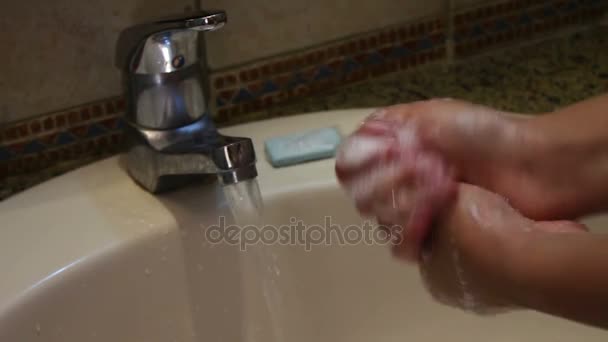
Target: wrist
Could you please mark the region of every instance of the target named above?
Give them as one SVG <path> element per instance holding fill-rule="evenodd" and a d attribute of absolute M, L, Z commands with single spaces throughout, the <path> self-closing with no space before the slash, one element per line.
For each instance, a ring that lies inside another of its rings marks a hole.
<path fill-rule="evenodd" d="M 504 250 L 503 280 L 506 285 L 504 292 L 505 299 L 510 305 L 518 308 L 531 309 L 535 308 L 534 298 L 537 298 L 529 283 L 530 275 L 539 271 L 534 270 L 527 257 L 531 254 L 534 249 L 532 235 L 535 233 L 523 232 L 513 232 L 509 237 Z"/>

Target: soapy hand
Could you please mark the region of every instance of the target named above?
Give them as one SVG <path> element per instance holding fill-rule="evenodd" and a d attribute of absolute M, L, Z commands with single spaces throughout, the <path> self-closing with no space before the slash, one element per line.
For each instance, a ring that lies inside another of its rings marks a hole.
<path fill-rule="evenodd" d="M 408 224 L 404 230 L 390 231 L 402 235 L 393 250 L 396 255 L 416 260 L 429 291 L 441 302 L 480 313 L 516 307 L 528 308 L 603 327 L 608 326 L 606 314 L 606 237 L 587 233 L 584 226 L 570 221 L 533 221 L 575 217 L 608 209 L 608 188 L 604 177 L 608 168 L 605 107 L 608 100 L 606 94 L 562 109 L 552 114 L 532 119 L 511 116 L 489 108 L 452 100 L 433 100 L 389 107 L 377 112 L 343 143 L 337 155 L 336 172 L 340 182 L 354 198 L 360 211 L 387 226 Z"/>
<path fill-rule="evenodd" d="M 555 170 L 559 169 L 551 160 L 544 160 L 542 132 L 532 129 L 527 118 L 516 117 L 490 108 L 450 99 L 438 99 L 394 106 L 382 109 L 372 114 L 352 136 L 347 139 L 337 154 L 336 171 L 339 181 L 351 193 L 360 212 L 365 215 L 377 217 L 379 222 L 389 226 L 396 225 L 405 227 L 403 240 L 409 259 L 417 259 L 421 244 L 428 233 L 433 219 L 454 197 L 457 182 L 461 181 L 481 186 L 509 199 L 509 203 L 527 217 L 538 219 L 552 219 L 572 216 L 562 199 L 572 186 L 572 182 L 563 181 Z"/>
<path fill-rule="evenodd" d="M 463 309 L 480 313 L 490 313 L 517 306 L 517 287 L 513 285 L 511 275 L 518 272 L 512 262 L 514 253 L 519 253 L 518 245 L 532 233 L 576 233 L 585 232 L 585 227 L 578 223 L 567 221 L 554 221 L 536 222 L 526 218 L 516 211 L 501 196 L 475 186 L 460 183 L 457 197 L 451 206 L 443 211 L 441 216 L 435 223 L 432 233 L 423 251 L 419 266 L 421 274 L 430 293 L 440 302 Z"/>
<path fill-rule="evenodd" d="M 423 150 L 415 127 L 407 124 L 397 125 L 382 120 L 368 120 L 356 132 L 343 143 L 337 154 L 336 171 L 339 180 L 354 199 L 358 210 L 365 215 L 377 217 L 378 221 L 391 226 L 405 226 L 403 230 L 392 233 L 403 234 L 402 241 L 405 248 L 398 249 L 401 255 L 411 259 L 417 259 L 421 244 L 427 235 L 433 219 L 442 208 L 446 206 L 454 195 L 455 185 L 450 169 L 437 153 Z"/>
<path fill-rule="evenodd" d="M 573 185 L 574 167 L 577 163 L 572 154 L 564 154 L 547 147 L 553 137 L 548 137 L 546 132 L 532 124 L 532 120 L 526 117 L 512 115 L 488 107 L 450 99 L 436 99 L 392 106 L 382 109 L 371 115 L 374 119 L 390 122 L 395 126 L 405 125 L 414 127 L 418 137 L 418 142 L 422 149 L 436 152 L 452 170 L 457 180 L 477 185 L 497 193 L 509 199 L 510 203 L 527 217 L 539 219 L 573 218 L 581 213 L 576 204 L 580 189 Z"/>

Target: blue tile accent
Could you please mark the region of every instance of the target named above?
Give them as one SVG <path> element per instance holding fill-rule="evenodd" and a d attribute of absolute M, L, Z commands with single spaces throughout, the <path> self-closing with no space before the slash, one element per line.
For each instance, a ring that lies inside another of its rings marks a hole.
<path fill-rule="evenodd" d="M 271 80 L 267 80 L 263 85 L 261 90 L 261 94 L 266 94 L 275 92 L 279 90 L 278 86 L 273 82 Z"/>
<path fill-rule="evenodd" d="M 89 125 L 86 136 L 89 137 L 93 137 L 101 135 L 105 133 L 106 133 L 106 129 L 103 127 L 95 123 L 93 123 Z"/>
<path fill-rule="evenodd" d="M 117 120 L 115 130 L 121 130 L 127 127 L 127 123 L 123 117 L 119 117 Z"/>
<path fill-rule="evenodd" d="M 470 37 L 472 38 L 476 38 L 480 37 L 484 35 L 484 31 L 479 25 L 475 25 L 477 26 L 472 27 L 470 33 Z M 463 38 L 465 38 L 464 36 Z"/>
<path fill-rule="evenodd" d="M 543 15 L 546 17 L 552 17 L 556 15 L 557 15 L 557 13 L 554 7 L 550 5 L 547 5 L 543 10 Z"/>
<path fill-rule="evenodd" d="M 422 51 L 430 49 L 432 49 L 434 45 L 432 40 L 429 38 L 424 38 L 420 40 L 419 40 L 417 44 L 417 50 Z"/>
<path fill-rule="evenodd" d="M 217 107 L 222 107 L 226 105 L 226 103 L 220 96 L 216 96 L 216 103 Z"/>
<path fill-rule="evenodd" d="M 570 1 L 564 6 L 564 10 L 567 12 L 571 12 L 576 10 L 578 6 L 577 1 L 575 0 L 571 1 Z"/>
<path fill-rule="evenodd" d="M 332 76 L 333 72 L 327 65 L 321 65 L 317 70 L 313 79 L 315 81 L 326 79 Z"/>
<path fill-rule="evenodd" d="M 238 103 L 250 101 L 254 99 L 253 95 L 252 95 L 247 89 L 241 88 L 233 99 L 232 102 L 234 103 Z"/>
<path fill-rule="evenodd" d="M 294 88 L 298 86 L 299 85 L 307 83 L 306 79 L 303 76 L 300 72 L 295 72 L 292 77 L 290 81 L 287 84 L 287 88 Z"/>
<path fill-rule="evenodd" d="M 389 57 L 394 58 L 401 58 L 406 56 L 410 53 L 409 50 L 402 46 L 396 46 L 391 52 L 389 56 Z"/>
<path fill-rule="evenodd" d="M 366 61 L 366 64 L 373 66 L 383 64 L 384 62 L 384 57 L 380 54 L 377 52 L 373 52 L 369 54 Z"/>
<path fill-rule="evenodd" d="M 69 144 L 75 141 L 75 139 L 70 133 L 66 132 L 60 132 L 56 138 L 56 145 L 60 146 L 63 145 Z"/>
<path fill-rule="evenodd" d="M 0 161 L 4 161 L 9 160 L 12 158 L 12 154 L 6 147 L 2 146 L 0 146 Z"/>
<path fill-rule="evenodd" d="M 508 30 L 510 28 L 510 24 L 503 19 L 501 19 L 497 21 L 495 26 L 494 29 L 499 32 Z"/>
<path fill-rule="evenodd" d="M 23 149 L 23 154 L 37 153 L 43 151 L 47 147 L 39 142 L 40 141 L 33 140 L 25 145 Z"/>
<path fill-rule="evenodd" d="M 526 13 L 525 13 L 521 15 L 518 21 L 519 24 L 522 25 L 527 25 L 533 22 L 530 16 Z"/>
<path fill-rule="evenodd" d="M 352 59 L 348 58 L 350 59 L 346 59 L 342 66 L 342 70 L 344 74 L 348 74 L 360 68 L 360 66 L 357 62 Z"/>

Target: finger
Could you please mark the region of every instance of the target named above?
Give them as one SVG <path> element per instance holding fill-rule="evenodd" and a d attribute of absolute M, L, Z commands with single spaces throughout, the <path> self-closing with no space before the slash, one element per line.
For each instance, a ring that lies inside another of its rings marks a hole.
<path fill-rule="evenodd" d="M 380 160 L 387 159 L 391 149 L 391 145 L 396 141 L 391 137 L 375 137 L 363 135 L 354 135 L 346 140 L 339 149 L 336 156 L 336 163 L 335 170 L 337 176 L 341 183 L 346 183 L 358 174 Z"/>
<path fill-rule="evenodd" d="M 402 229 L 403 225 L 400 225 L 395 223 L 391 223 L 388 221 L 384 221 L 378 217 L 378 229 L 385 233 L 388 241 L 394 246 L 400 244 L 400 237 L 402 233 Z"/>
<path fill-rule="evenodd" d="M 583 224 L 577 222 L 571 221 L 559 220 L 561 221 L 546 221 L 534 222 L 534 228 L 544 232 L 553 233 L 583 233 L 588 232 L 588 228 Z"/>
<path fill-rule="evenodd" d="M 427 102 L 425 101 L 416 101 L 411 103 L 403 104 L 399 104 L 390 106 L 383 108 L 382 114 L 381 116 L 383 120 L 387 120 L 399 122 L 405 122 L 415 114 L 418 107 L 420 107 L 420 104 Z"/>
<path fill-rule="evenodd" d="M 422 192 L 417 194 L 414 200 L 415 204 L 409 216 L 406 227 L 407 233 L 402 241 L 402 245 L 394 247 L 394 253 L 396 257 L 410 261 L 418 261 L 420 257 L 423 246 L 428 238 L 432 228 L 432 224 L 446 206 L 455 198 L 456 192 L 456 186 L 452 180 L 437 186 L 432 192 L 425 188 L 426 193 Z"/>
<path fill-rule="evenodd" d="M 403 223 L 408 221 L 414 207 L 419 206 L 423 208 L 430 207 L 420 211 L 424 213 L 430 212 L 431 216 L 442 209 L 453 198 L 456 188 L 454 180 L 450 177 L 446 169 L 439 161 L 430 158 L 421 158 L 415 169 L 407 168 L 403 170 L 397 168 L 394 174 L 388 167 L 383 169 L 375 176 L 377 180 L 372 177 L 360 181 L 367 187 L 354 190 L 355 200 L 359 208 L 371 209 L 372 214 L 386 221 Z M 427 218 L 423 215 L 422 218 L 414 218 L 415 226 L 423 226 L 426 221 L 418 222 Z"/>
<path fill-rule="evenodd" d="M 415 170 L 410 166 L 400 166 L 396 164 L 387 167 L 366 179 L 361 179 L 361 182 L 370 182 L 368 187 L 356 192 L 356 200 L 362 202 L 379 202 L 382 204 L 390 204 L 392 207 L 397 208 L 396 196 L 398 192 L 403 192 L 402 196 L 406 197 L 405 193 L 415 191 L 416 175 Z M 403 204 L 408 203 L 405 200 Z"/>
<path fill-rule="evenodd" d="M 355 176 L 348 182 L 344 184 L 346 189 L 354 199 L 357 202 L 361 204 L 365 203 L 369 203 L 380 200 L 384 197 L 385 193 L 381 193 L 376 189 L 379 187 L 385 187 L 387 182 L 389 183 L 388 190 L 391 190 L 390 184 L 394 183 L 401 175 L 400 165 L 395 163 L 380 164 Z"/>
<path fill-rule="evenodd" d="M 377 228 L 384 232 L 390 237 L 391 233 L 390 225 L 391 225 L 388 221 L 384 221 L 381 219 L 377 219 L 378 225 L 378 227 Z"/>
<path fill-rule="evenodd" d="M 392 189 L 380 200 L 373 202 L 373 214 L 383 221 L 392 222 L 398 224 L 403 224 L 407 223 L 411 214 L 413 208 L 416 203 L 417 193 L 416 195 L 416 190 L 407 186 L 397 185 Z"/>
<path fill-rule="evenodd" d="M 361 216 L 365 218 L 373 217 L 377 216 L 374 213 L 374 207 L 372 203 L 359 203 L 355 201 L 355 206 L 358 212 Z"/>
<path fill-rule="evenodd" d="M 386 120 L 376 119 L 369 119 L 364 121 L 354 133 L 355 134 L 359 134 L 373 136 L 381 136 L 392 135 L 394 132 L 394 123 Z"/>

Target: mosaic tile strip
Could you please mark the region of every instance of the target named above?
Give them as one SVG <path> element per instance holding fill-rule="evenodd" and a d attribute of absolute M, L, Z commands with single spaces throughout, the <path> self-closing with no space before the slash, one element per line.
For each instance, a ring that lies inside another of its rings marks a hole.
<path fill-rule="evenodd" d="M 115 132 L 110 134 L 73 143 L 69 145 L 30 154 L 7 161 L 0 162 L 0 177 L 6 177 L 38 171 L 52 166 L 57 163 L 77 160 L 85 156 L 105 156 L 120 151 L 124 142 L 124 136 L 123 132 Z"/>
<path fill-rule="evenodd" d="M 229 122 L 244 113 L 255 111 L 296 98 L 302 97 L 342 85 L 361 81 L 391 72 L 406 69 L 440 59 L 445 56 L 445 33 L 444 24 L 441 19 L 433 19 L 417 23 L 384 29 L 380 31 L 349 39 L 285 57 L 271 59 L 246 66 L 240 69 L 215 73 L 212 77 L 212 111 L 216 114 L 218 122 Z"/>
<path fill-rule="evenodd" d="M 489 48 L 495 47 L 519 40 L 529 39 L 538 34 L 548 33 L 577 24 L 588 24 L 602 17 L 608 9 L 608 1 L 600 0 L 513 0 L 471 10 L 457 12 L 454 17 L 455 33 L 454 31 L 455 54 L 458 58 L 482 52 Z"/>
<path fill-rule="evenodd" d="M 0 130 L 0 177 L 6 177 L 38 170 L 51 166 L 59 162 L 63 162 L 80 158 L 85 155 L 102 154 L 106 151 L 115 151 L 119 149 L 124 139 L 123 132 L 125 124 L 122 118 L 124 112 L 125 102 L 121 97 L 104 100 L 59 112 L 47 114 L 36 118 L 7 125 Z"/>

